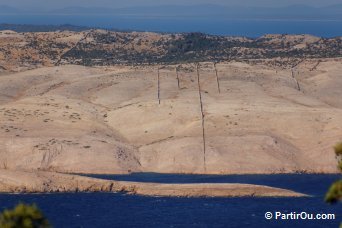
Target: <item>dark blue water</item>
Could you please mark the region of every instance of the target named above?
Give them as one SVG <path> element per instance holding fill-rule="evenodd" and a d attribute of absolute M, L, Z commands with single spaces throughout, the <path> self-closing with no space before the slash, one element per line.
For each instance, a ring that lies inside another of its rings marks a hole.
<path fill-rule="evenodd" d="M 12 195 L 6 194 L 0 194 L 0 209 L 13 206 L 19 202 L 36 203 L 42 210 L 55 227 L 337 227 L 342 219 L 342 205 L 328 205 L 322 201 L 324 194 L 332 182 L 341 176 L 335 175 L 230 175 L 226 176 L 204 175 L 143 174 L 135 174 L 131 175 L 124 175 L 102 176 L 102 178 L 167 183 L 219 183 L 232 182 L 262 184 L 278 187 L 284 187 L 314 195 L 313 197 L 293 198 L 184 198 L 158 197 L 148 197 L 108 193 L 47 194 Z M 320 213 L 333 213 L 337 216 L 335 220 L 266 220 L 263 215 L 268 211 L 272 212 L 279 211 L 283 213 L 297 212 Z"/>
<path fill-rule="evenodd" d="M 323 37 L 329 37 L 342 36 L 342 21 L 328 21 L 280 20 L 276 21 L 268 20 L 239 20 L 220 18 L 222 19 L 204 18 L 150 18 L 146 17 L 142 18 L 137 17 L 113 16 L 103 16 L 99 15 L 95 16 L 69 15 L 23 15 L 19 16 L 13 15 L 0 15 L 0 23 L 33 24 L 45 25 L 48 24 L 69 24 L 87 26 L 92 26 L 106 28 L 113 28 L 127 30 L 173 32 L 202 32 L 210 34 L 223 35 L 229 35 L 253 37 L 258 37 L 265 34 L 310 34 Z"/>

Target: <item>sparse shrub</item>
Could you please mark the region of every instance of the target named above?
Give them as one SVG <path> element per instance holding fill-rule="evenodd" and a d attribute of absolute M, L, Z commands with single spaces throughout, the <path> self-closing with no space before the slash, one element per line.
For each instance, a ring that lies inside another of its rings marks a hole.
<path fill-rule="evenodd" d="M 336 181 L 330 188 L 325 197 L 325 201 L 329 203 L 337 203 L 337 202 L 342 200 L 342 180 L 338 180 L 340 181 Z"/>
<path fill-rule="evenodd" d="M 51 227 L 48 221 L 43 215 L 36 205 L 30 205 L 22 204 L 22 203 L 18 205 L 13 209 L 9 210 L 4 210 L 0 216 L 0 227 L 5 228 L 44 228 Z"/>
<path fill-rule="evenodd" d="M 336 181 L 330 188 L 326 195 L 325 200 L 326 202 L 331 203 L 335 203 L 341 201 L 342 201 L 342 180 L 338 180 L 340 181 Z M 341 171 L 342 171 L 342 142 L 341 142 L 334 147 L 336 156 L 337 156 L 338 162 L 338 166 Z"/>
<path fill-rule="evenodd" d="M 337 144 L 335 147 L 334 146 L 336 156 L 342 156 L 342 143 Z"/>

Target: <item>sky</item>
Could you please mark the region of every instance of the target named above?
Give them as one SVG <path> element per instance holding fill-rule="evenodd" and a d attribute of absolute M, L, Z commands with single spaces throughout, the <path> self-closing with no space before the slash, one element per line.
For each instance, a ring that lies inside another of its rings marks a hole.
<path fill-rule="evenodd" d="M 116 8 L 137 6 L 148 5 L 176 5 L 174 4 L 181 5 L 206 4 L 230 5 L 235 6 L 241 6 L 282 7 L 284 6 L 301 4 L 316 7 L 322 7 L 337 4 L 341 4 L 341 0 L 127 0 L 123 1 L 115 0 L 0 0 L 0 5 L 6 5 L 22 9 L 57 9 L 61 8 L 74 6 L 91 7 L 105 7 Z"/>

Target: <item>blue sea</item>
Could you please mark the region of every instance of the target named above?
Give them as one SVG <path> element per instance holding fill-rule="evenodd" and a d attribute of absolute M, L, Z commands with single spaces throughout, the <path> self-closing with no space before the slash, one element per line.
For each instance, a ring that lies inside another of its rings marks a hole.
<path fill-rule="evenodd" d="M 186 175 L 144 173 L 142 174 L 120 175 L 95 175 L 105 179 L 167 183 L 241 183 L 262 184 L 277 187 L 282 187 L 311 195 L 311 197 L 291 198 L 254 198 L 250 197 L 234 198 L 187 198 L 165 197 L 150 197 L 112 193 L 27 194 L 0 194 L 0 210 L 15 206 L 18 202 L 33 203 L 37 204 L 55 227 L 161 227 L 289 227 L 293 228 L 298 227 L 338 227 L 342 219 L 342 204 L 330 205 L 323 201 L 324 195 L 331 183 L 341 177 L 340 175 L 311 175 L 307 174 L 275 175 Z M 314 213 L 332 213 L 336 215 L 336 220 L 265 220 L 265 212 L 297 213 L 301 212 Z"/>
<path fill-rule="evenodd" d="M 0 15 L 0 23 L 28 24 L 43 25 L 50 24 L 52 25 L 67 24 L 98 27 L 103 28 L 113 28 L 123 30 L 152 31 L 163 32 L 200 32 L 217 35 L 230 35 L 235 36 L 258 37 L 267 34 L 310 34 L 323 37 L 331 37 L 342 36 L 342 20 L 261 20 L 237 19 L 217 18 L 198 18 L 152 17 L 118 16 L 104 15 L 91 15 L 91 16 L 77 15 Z"/>

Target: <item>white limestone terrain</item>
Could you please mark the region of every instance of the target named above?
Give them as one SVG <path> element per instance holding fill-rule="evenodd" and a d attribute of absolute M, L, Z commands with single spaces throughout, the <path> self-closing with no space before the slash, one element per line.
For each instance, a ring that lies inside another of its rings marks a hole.
<path fill-rule="evenodd" d="M 173 196 L 304 196 L 294 192 L 262 186 L 235 184 L 212 184 L 172 185 L 136 183 L 109 181 L 83 177 L 71 174 L 120 174 L 140 172 L 205 174 L 337 173 L 336 160 L 332 147 L 342 139 L 342 80 L 341 37 L 326 39 L 304 35 L 270 35 L 255 39 L 207 36 L 202 34 L 174 35 L 150 33 L 126 33 L 92 30 L 81 32 L 20 33 L 10 31 L 0 31 L 0 192 L 123 191 L 135 194 Z M 203 56 L 208 60 L 199 61 Z M 176 64 L 177 57 L 182 60 Z M 328 50 L 325 54 L 319 50 Z"/>
<path fill-rule="evenodd" d="M 72 65 L 46 67 L 14 73 L 3 73 L 0 78 L 0 165 L 2 169 L 17 170 L 42 170 L 72 173 L 118 173 L 141 172 L 178 173 L 205 173 L 218 174 L 249 173 L 336 172 L 336 161 L 331 147 L 342 138 L 342 79 L 340 75 L 342 71 L 342 59 L 322 59 L 316 68 L 317 61 L 311 60 L 304 61 L 294 68 L 292 77 L 291 69 L 269 66 L 264 63 L 223 62 L 216 64 L 217 78 L 213 63 L 200 63 L 198 76 L 195 64 L 183 64 L 179 70 L 177 81 L 176 65 L 166 65 L 138 67 L 123 66 L 101 67 L 88 67 Z M 203 132 L 200 98 L 201 94 L 203 113 Z"/>

